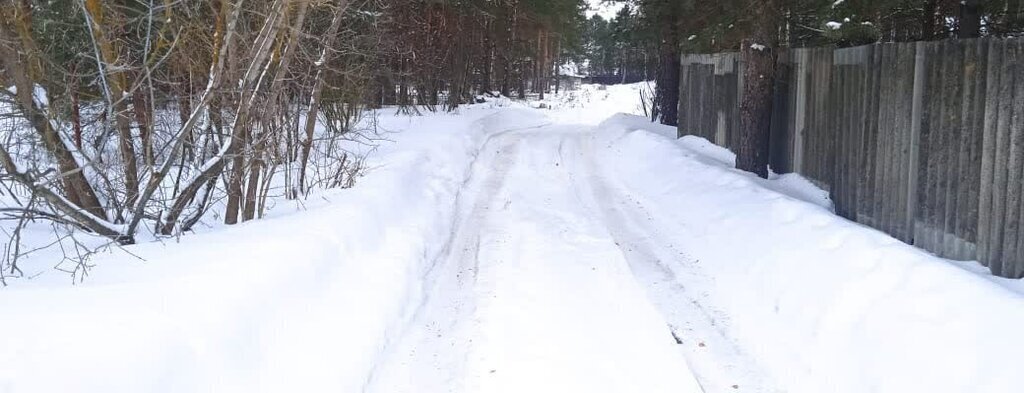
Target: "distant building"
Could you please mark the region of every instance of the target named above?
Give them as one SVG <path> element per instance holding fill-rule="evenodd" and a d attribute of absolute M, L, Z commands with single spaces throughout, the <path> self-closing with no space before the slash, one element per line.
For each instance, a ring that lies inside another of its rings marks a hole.
<path fill-rule="evenodd" d="M 556 90 L 562 89 L 567 90 L 573 90 L 578 89 L 586 77 L 580 73 L 576 64 L 572 63 L 567 63 L 559 66 L 558 74 L 556 80 Z"/>

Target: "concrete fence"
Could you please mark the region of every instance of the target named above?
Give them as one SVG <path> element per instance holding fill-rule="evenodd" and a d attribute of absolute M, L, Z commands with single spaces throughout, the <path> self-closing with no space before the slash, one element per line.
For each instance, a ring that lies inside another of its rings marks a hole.
<path fill-rule="evenodd" d="M 799 172 L 830 192 L 840 215 L 886 232 L 899 239 L 948 258 L 981 261 L 998 276 L 1024 277 L 1024 39 L 987 39 L 881 44 L 849 48 L 809 48 L 789 50 L 779 55 L 779 77 L 775 91 L 771 141 L 771 166 L 775 172 Z M 742 64 L 736 52 L 707 55 L 682 56 L 679 121 L 679 135 L 698 135 L 731 149 L 737 145 L 739 132 L 739 99 L 742 86 Z"/>

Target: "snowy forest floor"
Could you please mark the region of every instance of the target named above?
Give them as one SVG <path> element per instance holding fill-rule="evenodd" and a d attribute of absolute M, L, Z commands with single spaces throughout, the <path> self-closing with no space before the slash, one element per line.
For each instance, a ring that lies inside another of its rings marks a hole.
<path fill-rule="evenodd" d="M 983 276 L 972 264 L 943 260 L 834 215 L 827 194 L 794 174 L 762 180 L 733 169 L 733 154 L 698 138 L 674 139 L 675 131 L 618 111 L 636 114 L 640 85 L 588 87 L 538 103 L 497 100 L 449 114 L 417 116 L 382 115 L 379 121 L 391 139 L 368 157 L 369 172 L 354 188 L 321 194 L 289 213 L 284 203 L 268 219 L 183 237 L 177 242 L 143 244 L 97 256 L 92 274 L 77 286 L 61 285 L 54 281 L 22 282 L 0 292 L 0 392 L 74 391 L 95 392 L 176 391 L 493 392 L 1016 392 L 1024 309 L 1020 282 Z"/>

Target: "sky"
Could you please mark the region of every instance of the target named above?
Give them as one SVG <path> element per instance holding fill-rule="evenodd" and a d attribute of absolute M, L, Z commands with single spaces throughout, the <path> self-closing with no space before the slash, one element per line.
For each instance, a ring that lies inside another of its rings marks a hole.
<path fill-rule="evenodd" d="M 623 7 L 623 3 L 603 4 L 604 0 L 587 0 L 591 9 L 587 11 L 587 16 L 588 18 L 596 14 L 600 15 L 606 19 L 610 19 L 614 17 L 617 11 Z"/>

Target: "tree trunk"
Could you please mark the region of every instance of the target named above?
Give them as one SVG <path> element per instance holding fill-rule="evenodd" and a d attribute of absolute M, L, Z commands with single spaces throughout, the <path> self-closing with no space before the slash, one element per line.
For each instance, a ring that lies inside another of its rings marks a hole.
<path fill-rule="evenodd" d="M 381 78 L 382 84 L 383 106 L 396 105 L 398 102 L 398 96 L 396 88 L 396 82 L 394 78 L 397 68 L 393 62 L 389 62 L 385 75 Z"/>
<path fill-rule="evenodd" d="M 921 40 L 928 41 L 935 39 L 936 21 L 937 0 L 924 0 L 923 11 L 921 15 Z"/>
<path fill-rule="evenodd" d="M 660 21 L 662 34 L 659 50 L 659 64 L 656 85 L 656 98 L 658 118 L 661 124 L 676 126 L 678 122 L 678 110 L 680 75 L 680 55 L 678 37 L 678 21 L 680 17 L 678 4 L 673 3 L 662 10 Z"/>
<path fill-rule="evenodd" d="M 289 18 L 286 13 L 290 10 L 290 2 L 285 2 L 278 15 L 279 19 L 277 28 L 281 36 L 274 35 L 275 49 L 271 52 L 277 56 L 272 56 L 264 68 L 264 73 L 260 77 L 261 81 L 272 66 L 278 67 L 269 87 L 270 96 L 262 111 L 262 123 L 255 117 L 244 122 L 236 122 L 236 126 L 244 127 L 240 139 L 234 142 L 240 142 L 242 147 L 234 158 L 228 187 L 228 197 L 225 215 L 225 223 L 229 225 L 239 223 L 239 213 L 243 222 L 253 218 L 255 210 L 256 191 L 259 187 L 260 172 L 262 168 L 262 155 L 263 145 L 270 136 L 267 132 L 267 124 L 273 123 L 266 119 L 277 112 L 277 104 L 285 99 L 277 99 L 275 95 L 284 93 L 281 85 L 286 77 L 290 62 L 298 44 L 298 37 L 305 19 L 308 2 L 302 1 L 298 5 L 293 25 L 285 31 L 285 25 Z M 245 182 L 246 166 L 249 170 L 248 187 L 243 195 L 243 186 Z M 250 155 L 247 160 L 247 148 L 250 144 L 254 145 Z M 258 128 L 258 124 L 264 124 L 263 128 Z M 263 84 L 258 82 L 256 88 Z M 265 131 L 257 133 L 261 129 Z"/>
<path fill-rule="evenodd" d="M 256 38 L 255 49 L 246 72 L 239 81 L 239 95 L 232 130 L 232 135 L 227 138 L 226 143 L 216 155 L 202 165 L 203 170 L 186 185 L 167 213 L 166 220 L 160 232 L 165 235 L 172 234 L 181 215 L 202 187 L 221 175 L 229 160 L 241 154 L 245 147 L 239 142 L 244 139 L 248 121 L 248 114 L 251 108 L 256 89 L 266 76 L 273 40 L 284 26 L 283 8 L 289 4 L 283 1 L 267 21 L 274 26 Z M 239 2 L 232 16 L 232 22 L 236 21 Z M 236 48 L 229 40 L 226 45 Z M 236 59 L 227 59 L 229 65 Z M 237 216 L 237 203 L 234 211 Z M 229 34 L 233 28 L 228 28 Z"/>
<path fill-rule="evenodd" d="M 372 84 L 372 88 L 368 98 L 367 108 L 371 109 L 379 109 L 383 107 L 384 93 L 384 87 L 386 84 L 382 75 L 377 75 L 371 83 Z"/>
<path fill-rule="evenodd" d="M 82 134 L 81 115 L 80 94 L 78 85 L 77 66 L 73 66 L 71 71 L 69 88 L 71 101 L 71 118 L 74 135 L 74 141 L 76 149 L 81 150 L 82 148 Z"/>
<path fill-rule="evenodd" d="M 152 168 L 155 166 L 155 159 L 153 147 L 152 135 L 153 127 L 148 115 L 148 102 L 142 89 L 137 89 L 132 95 L 133 108 L 139 128 L 139 132 L 143 150 L 143 162 L 147 167 Z"/>
<path fill-rule="evenodd" d="M 547 52 L 546 35 L 543 29 L 540 29 L 538 33 L 538 52 L 535 70 L 536 74 L 536 79 L 537 89 L 539 92 L 539 100 L 545 100 L 546 81 L 545 77 L 546 67 L 546 58 Z"/>
<path fill-rule="evenodd" d="M 322 93 L 325 84 L 324 77 L 330 53 L 342 20 L 344 12 L 348 4 L 348 0 L 339 0 L 337 9 L 325 37 L 325 41 L 318 60 L 314 86 L 311 92 L 308 111 L 305 119 L 304 130 L 305 138 L 301 144 L 301 153 L 295 193 L 296 197 L 305 193 L 305 177 L 310 156 L 314 135 L 315 127 L 320 108 Z M 436 92 L 433 99 L 436 101 Z"/>
<path fill-rule="evenodd" d="M 97 60 L 100 67 L 100 72 L 106 75 L 106 84 L 110 94 L 108 98 L 114 118 L 114 124 L 119 136 L 119 149 L 124 167 L 124 176 L 126 196 L 125 205 L 130 208 L 136 203 L 139 190 L 139 179 L 134 145 L 126 97 L 127 80 L 124 71 L 119 71 L 120 65 L 117 64 L 118 52 L 114 42 L 108 37 L 104 27 L 104 17 L 102 3 L 98 0 L 86 0 L 85 7 L 91 22 L 89 28 L 101 58 Z"/>
<path fill-rule="evenodd" d="M 245 173 L 245 147 L 248 144 L 249 128 L 248 124 L 241 124 L 237 121 L 235 125 L 240 132 L 235 132 L 231 144 L 239 147 L 231 156 L 232 162 L 231 171 L 229 176 L 224 224 L 231 225 L 237 224 L 243 195 L 242 190 L 243 177 Z"/>
<path fill-rule="evenodd" d="M 22 37 L 22 40 L 14 40 L 15 34 L 8 30 L 8 24 L 0 20 L 0 60 L 10 80 L 16 88 L 15 105 L 28 122 L 40 137 L 47 152 L 53 156 L 62 175 L 61 179 L 64 186 L 67 199 L 76 206 L 101 219 L 107 219 L 106 214 L 93 188 L 86 178 L 81 166 L 50 122 L 45 113 L 33 97 L 33 81 L 25 64 L 32 62 L 33 52 L 27 48 L 19 48 L 11 46 L 18 42 L 24 42 L 31 37 Z M 9 18 L 10 14 L 0 9 L 0 17 Z"/>
<path fill-rule="evenodd" d="M 246 193 L 242 211 L 242 222 L 251 220 L 255 217 L 255 213 L 261 174 L 263 169 L 263 146 L 264 142 L 259 142 L 257 146 L 252 158 L 250 167 Z"/>
<path fill-rule="evenodd" d="M 486 21 L 483 33 L 483 52 L 484 54 L 481 59 L 482 63 L 482 70 L 480 90 L 480 94 L 486 94 L 488 95 L 492 93 L 492 78 L 493 64 L 494 44 L 490 35 L 491 23 Z"/>
<path fill-rule="evenodd" d="M 981 7 L 980 0 L 962 0 L 960 4 L 959 38 L 975 38 L 980 36 L 981 30 Z"/>
<path fill-rule="evenodd" d="M 404 109 L 411 105 L 408 82 L 408 76 L 410 72 L 408 69 L 408 64 L 409 62 L 407 58 L 403 57 L 400 61 L 399 59 L 397 66 L 399 74 L 398 81 L 399 88 L 398 89 L 398 105 Z"/>
<path fill-rule="evenodd" d="M 32 177 L 28 174 L 20 172 L 14 160 L 4 146 L 0 145 L 0 166 L 6 171 L 7 175 L 31 190 L 33 194 L 48 202 L 55 210 L 70 218 L 81 227 L 116 241 L 124 245 L 135 243 L 133 238 L 119 231 L 120 228 L 111 225 L 102 218 L 91 214 L 88 210 L 83 209 L 70 203 L 68 199 L 57 194 L 38 179 Z"/>
<path fill-rule="evenodd" d="M 179 97 L 178 101 L 179 117 L 181 124 L 186 124 L 192 111 L 191 105 L 191 101 L 187 95 L 183 93 Z M 182 157 L 188 160 L 192 160 L 194 148 L 194 134 L 191 129 L 184 130 L 187 134 L 183 136 L 184 138 Z M 213 116 L 211 111 L 210 117 L 212 122 Z"/>
<path fill-rule="evenodd" d="M 768 178 L 770 128 L 776 67 L 775 48 L 777 44 L 778 22 L 776 0 L 753 0 L 751 10 L 757 17 L 752 38 L 743 40 L 741 46 L 741 56 L 745 62 L 744 75 L 744 83 L 741 101 L 740 116 L 741 135 L 737 153 L 737 168 L 743 170 L 752 172 L 763 178 Z"/>

